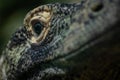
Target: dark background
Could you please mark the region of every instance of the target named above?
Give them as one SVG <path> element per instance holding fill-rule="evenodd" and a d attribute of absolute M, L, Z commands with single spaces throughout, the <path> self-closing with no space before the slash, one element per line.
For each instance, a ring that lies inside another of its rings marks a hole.
<path fill-rule="evenodd" d="M 28 11 L 32 10 L 34 8 L 44 4 L 53 3 L 59 2 L 60 3 L 66 3 L 77 2 L 80 0 L 0 0 L 0 55 L 3 49 L 4 49 L 6 44 L 7 44 L 8 41 L 11 36 L 11 34 L 15 32 L 16 29 L 20 26 L 22 26 L 23 22 L 23 20 Z"/>

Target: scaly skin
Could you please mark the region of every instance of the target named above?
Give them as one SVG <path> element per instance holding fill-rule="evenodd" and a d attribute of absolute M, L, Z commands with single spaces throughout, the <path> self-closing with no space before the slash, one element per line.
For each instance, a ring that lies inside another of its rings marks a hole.
<path fill-rule="evenodd" d="M 119 11 L 119 0 L 86 0 L 84 1 L 79 2 L 81 3 L 67 4 L 61 3 L 43 5 L 36 8 L 29 12 L 26 16 L 24 20 L 23 26 L 18 29 L 12 36 L 7 46 L 7 47 L 3 53 L 3 57 L 0 59 L 3 59 L 3 64 L 0 64 L 2 68 L 1 72 L 3 73 L 2 77 L 4 80 L 8 79 L 9 80 L 52 80 L 50 79 L 59 80 L 68 80 L 66 79 L 75 80 L 98 80 L 96 79 L 105 80 L 110 80 L 111 78 L 114 80 L 118 78 L 119 80 L 120 78 L 115 76 L 120 76 L 119 74 L 119 70 L 117 67 L 112 68 L 109 69 L 108 66 L 110 66 L 120 60 L 118 56 L 119 51 L 116 55 L 112 53 L 113 54 L 101 54 L 105 51 L 96 54 L 92 51 L 103 49 L 96 49 L 96 47 L 105 41 L 111 40 L 114 36 L 120 29 L 119 28 L 120 26 L 116 26 L 116 25 L 120 18 Z M 107 66 L 107 62 L 101 61 L 101 59 L 103 59 L 110 60 L 106 58 L 111 55 L 116 57 L 114 58 L 117 58 L 112 60 L 114 61 L 109 61 Z M 110 74 L 113 73 L 109 71 L 117 72 L 116 73 Z M 97 65 L 99 63 L 102 65 Z M 93 69 L 98 69 L 100 70 L 95 70 Z M 94 64 L 94 60 L 96 60 L 95 62 Z M 118 64 L 114 64 L 117 65 L 118 67 Z M 90 48 L 93 47 L 92 49 Z"/>

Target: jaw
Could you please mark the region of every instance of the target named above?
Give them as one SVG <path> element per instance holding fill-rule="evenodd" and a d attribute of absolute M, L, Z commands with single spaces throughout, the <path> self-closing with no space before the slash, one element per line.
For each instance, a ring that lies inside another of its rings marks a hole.
<path fill-rule="evenodd" d="M 120 61 L 119 56 L 120 56 L 119 52 L 120 54 L 120 41 L 119 43 L 120 38 L 119 33 L 120 29 L 119 24 L 115 24 L 117 25 L 114 25 L 114 30 L 113 28 L 109 31 L 107 31 L 102 35 L 98 37 L 93 40 L 89 41 L 85 44 L 82 46 L 81 46 L 75 50 L 74 50 L 69 53 L 65 55 L 55 59 L 45 64 L 50 66 L 46 66 L 48 67 L 57 67 L 61 69 L 67 73 L 63 76 L 62 74 L 62 77 L 69 77 L 69 75 L 73 75 L 71 76 L 74 77 L 78 75 L 79 76 L 87 74 L 92 76 L 96 76 L 99 77 L 104 76 L 105 73 L 108 77 L 113 76 L 112 74 L 110 75 L 109 76 L 109 72 L 112 70 L 114 74 L 114 72 L 118 72 L 118 69 L 119 63 L 116 62 Z M 103 75 L 100 76 L 96 74 L 100 72 L 98 71 L 102 71 L 99 73 Z M 95 74 L 93 74 L 89 72 L 97 73 Z M 113 68 L 113 65 L 117 65 L 115 66 Z M 107 71 L 105 72 L 105 70 L 109 70 Z M 118 75 L 120 74 L 116 74 L 116 76 Z M 74 74 L 75 73 L 77 74 Z"/>

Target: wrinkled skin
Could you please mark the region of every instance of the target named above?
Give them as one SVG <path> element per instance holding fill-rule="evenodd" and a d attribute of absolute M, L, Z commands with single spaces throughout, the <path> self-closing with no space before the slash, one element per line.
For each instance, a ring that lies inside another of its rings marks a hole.
<path fill-rule="evenodd" d="M 80 3 L 68 4 L 60 3 L 43 5 L 36 8 L 29 12 L 26 16 L 24 20 L 23 27 L 20 27 L 12 36 L 6 48 L 3 52 L 3 64 L 2 69 L 3 77 L 4 79 L 13 80 L 54 80 L 52 79 L 59 80 L 98 80 L 96 79 L 104 80 L 108 80 L 112 79 L 115 80 L 120 79 L 119 75 L 120 69 L 119 71 L 120 65 L 119 66 L 120 57 L 119 59 L 120 54 L 119 53 L 120 44 L 119 42 L 120 38 L 118 34 L 120 30 L 119 21 L 120 21 L 119 8 L 119 0 L 91 0 L 87 1 L 81 1 Z"/>

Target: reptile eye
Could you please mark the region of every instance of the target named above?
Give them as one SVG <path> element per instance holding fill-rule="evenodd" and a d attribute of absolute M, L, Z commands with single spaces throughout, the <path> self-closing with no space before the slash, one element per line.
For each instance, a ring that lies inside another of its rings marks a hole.
<path fill-rule="evenodd" d="M 44 25 L 39 21 L 36 22 L 35 20 L 33 23 L 32 21 L 32 25 L 33 31 L 38 35 L 36 36 L 40 35 L 41 31 L 42 32 Z"/>
<path fill-rule="evenodd" d="M 101 10 L 102 10 L 103 6 L 104 7 L 102 3 L 96 3 L 91 7 L 92 11 L 97 12 Z"/>

